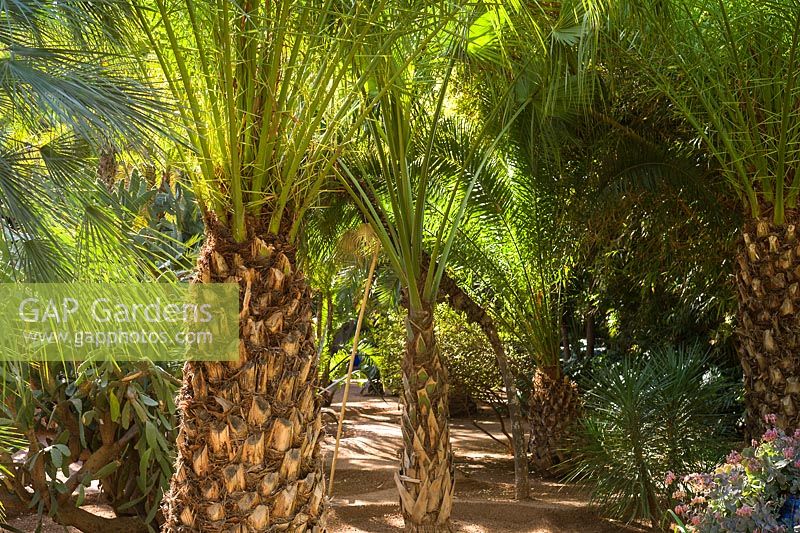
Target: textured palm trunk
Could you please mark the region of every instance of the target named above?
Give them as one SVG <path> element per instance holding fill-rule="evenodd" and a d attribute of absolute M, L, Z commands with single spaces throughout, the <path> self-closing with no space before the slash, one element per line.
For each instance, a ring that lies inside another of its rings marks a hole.
<path fill-rule="evenodd" d="M 751 220 L 746 223 L 737 257 L 738 269 L 737 279 L 739 302 L 739 339 L 738 348 L 744 373 L 745 389 L 746 423 L 749 436 L 755 438 L 761 434 L 765 426 L 764 415 L 776 414 L 778 427 L 790 430 L 800 427 L 800 315 L 800 247 L 797 234 L 797 226 L 800 222 L 800 212 L 790 210 L 786 215 L 786 225 L 776 226 L 768 219 Z"/>
<path fill-rule="evenodd" d="M 111 193 L 116 185 L 116 176 L 118 168 L 118 164 L 116 156 L 117 152 L 114 146 L 109 143 L 105 143 L 101 148 L 99 154 L 97 175 L 99 180 L 106 188 Z"/>
<path fill-rule="evenodd" d="M 537 470 L 544 473 L 565 459 L 563 449 L 572 426 L 579 416 L 581 406 L 577 385 L 559 371 L 559 367 L 547 367 L 536 370 L 530 400 L 530 422 L 531 438 L 529 442 L 529 449 L 531 464 Z"/>
<path fill-rule="evenodd" d="M 199 259 L 197 280 L 203 283 L 222 282 L 240 284 L 240 359 L 232 362 L 187 362 L 184 368 L 184 382 L 179 398 L 181 422 L 177 445 L 178 457 L 169 492 L 165 499 L 166 532 L 214 532 L 317 531 L 323 530 L 324 484 L 318 445 L 321 427 L 320 411 L 316 393 L 317 375 L 310 292 L 302 273 L 296 269 L 294 248 L 278 237 L 251 238 L 246 243 L 234 243 L 227 231 L 212 225 Z"/>
<path fill-rule="evenodd" d="M 400 495 L 401 508 L 405 522 L 405 530 L 409 532 L 430 533 L 451 531 L 449 519 L 453 503 L 454 487 L 454 475 L 452 453 L 449 438 L 447 373 L 442 363 L 434 332 L 433 307 L 428 303 L 421 312 L 408 312 L 406 351 L 402 366 L 404 386 L 401 424 L 403 443 L 400 471 L 395 477 Z"/>

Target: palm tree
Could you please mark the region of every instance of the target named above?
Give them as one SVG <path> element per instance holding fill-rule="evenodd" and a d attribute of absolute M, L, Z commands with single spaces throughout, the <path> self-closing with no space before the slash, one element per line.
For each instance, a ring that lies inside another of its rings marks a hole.
<path fill-rule="evenodd" d="M 503 148 L 507 166 L 488 173 L 478 185 L 470 205 L 476 217 L 474 223 L 464 225 L 453 260 L 476 280 L 469 292 L 501 328 L 509 334 L 537 366 L 532 385 L 529 410 L 531 433 L 529 448 L 532 465 L 539 470 L 547 470 L 560 459 L 565 436 L 577 416 L 580 404 L 576 385 L 562 372 L 561 359 L 569 344 L 559 337 L 563 300 L 560 289 L 568 278 L 577 242 L 563 215 L 567 197 L 559 197 L 558 174 L 569 172 L 560 157 L 571 143 L 565 128 L 591 104 L 596 77 L 577 70 L 585 53 L 585 40 L 592 35 L 598 17 L 603 11 L 603 2 L 579 1 L 511 3 L 493 5 L 473 26 L 472 33 L 479 35 L 466 50 L 471 67 L 466 77 L 470 97 L 467 104 L 486 120 L 485 110 L 492 110 L 491 88 L 510 73 L 515 77 L 515 98 L 526 109 L 513 124 L 495 120 L 492 128 L 509 128 L 509 142 Z"/>
<path fill-rule="evenodd" d="M 665 95 L 715 161 L 734 194 L 739 198 L 746 216 L 736 261 L 739 310 L 739 352 L 745 380 L 746 424 L 751 435 L 761 434 L 767 414 L 776 414 L 778 426 L 789 429 L 800 426 L 800 340 L 797 336 L 797 315 L 800 303 L 796 234 L 800 216 L 798 201 L 800 177 L 795 169 L 800 158 L 800 114 L 797 75 L 800 63 L 800 6 L 795 0 L 743 1 L 677 0 L 620 12 L 625 25 L 645 29 L 634 38 L 630 32 L 611 34 L 611 61 L 621 58 L 645 75 L 657 94 Z"/>
<path fill-rule="evenodd" d="M 375 231 L 390 267 L 401 280 L 407 312 L 406 325 L 406 347 L 402 363 L 403 385 L 401 426 L 404 446 L 399 472 L 395 475 L 406 531 L 449 531 L 454 489 L 454 475 L 448 423 L 448 380 L 437 343 L 434 325 L 434 310 L 453 241 L 463 218 L 472 189 L 481 175 L 489 153 L 499 141 L 499 137 L 483 152 L 486 130 L 475 132 L 459 150 L 447 151 L 436 146 L 441 139 L 440 133 L 459 121 L 444 114 L 455 57 L 447 48 L 462 37 L 457 34 L 437 53 L 407 70 L 389 58 L 377 74 L 379 85 L 390 88 L 381 98 L 373 120 L 368 122 L 368 154 L 360 160 L 340 161 L 342 182 Z M 443 209 L 436 210 L 435 197 L 442 199 Z M 497 110 L 505 111 L 503 100 Z"/>
<path fill-rule="evenodd" d="M 178 104 L 180 119 L 193 151 L 188 157 L 198 168 L 193 184 L 205 212 L 207 237 L 198 261 L 197 283 L 231 282 L 240 285 L 240 358 L 231 362 L 186 363 L 180 405 L 182 415 L 176 470 L 166 502 L 166 531 L 265 531 L 272 528 L 315 531 L 323 529 L 324 483 L 319 455 L 320 413 L 315 387 L 318 378 L 310 288 L 297 263 L 297 245 L 305 213 L 314 206 L 345 144 L 360 127 L 369 108 L 354 112 L 373 67 L 391 49 L 395 36 L 416 26 L 430 30 L 405 60 L 410 62 L 449 19 L 429 18 L 436 10 L 412 3 L 284 0 L 272 2 L 225 0 L 214 2 L 187 0 L 177 12 L 164 0 L 153 0 L 153 12 L 140 8 L 136 13 L 167 83 Z M 385 90 L 378 86 L 375 101 Z"/>

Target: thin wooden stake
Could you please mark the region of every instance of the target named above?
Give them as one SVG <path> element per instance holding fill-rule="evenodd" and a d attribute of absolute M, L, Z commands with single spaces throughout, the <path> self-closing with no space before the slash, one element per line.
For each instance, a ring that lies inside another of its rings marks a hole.
<path fill-rule="evenodd" d="M 337 432 L 335 445 L 331 468 L 328 492 L 329 497 L 332 495 L 336 463 L 343 429 L 343 424 L 349 392 L 354 364 L 360 333 L 368 299 L 378 259 L 379 247 L 376 247 L 372 259 L 360 308 L 353 340 L 353 345 L 350 356 L 349 363 L 338 422 Z"/>

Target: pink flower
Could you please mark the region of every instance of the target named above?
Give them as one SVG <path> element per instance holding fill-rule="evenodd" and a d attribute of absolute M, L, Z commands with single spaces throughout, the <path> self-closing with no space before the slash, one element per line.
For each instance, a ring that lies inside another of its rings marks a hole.
<path fill-rule="evenodd" d="M 677 505 L 674 509 L 675 514 L 679 516 L 683 515 L 687 510 L 687 507 L 684 505 Z"/>
<path fill-rule="evenodd" d="M 767 424 L 775 424 L 777 420 L 777 416 L 774 414 L 768 414 L 764 416 L 764 419 Z"/>
<path fill-rule="evenodd" d="M 795 430 L 793 436 L 794 439 L 800 440 L 800 428 L 799 428 Z"/>
<path fill-rule="evenodd" d="M 753 472 L 761 469 L 761 465 L 760 461 L 756 458 L 746 458 L 743 462 L 744 466 L 749 472 Z"/>
<path fill-rule="evenodd" d="M 750 517 L 752 514 L 752 509 L 749 505 L 745 505 L 740 508 L 736 510 L 736 515 L 742 517 Z"/>
<path fill-rule="evenodd" d="M 682 500 L 686 498 L 686 494 L 683 490 L 680 490 L 673 492 L 672 497 L 676 500 Z"/>
<path fill-rule="evenodd" d="M 702 496 L 698 496 L 694 498 L 693 498 L 690 503 L 693 505 L 701 504 L 706 502 L 706 498 Z"/>
<path fill-rule="evenodd" d="M 791 447 L 786 447 L 783 451 L 784 458 L 788 459 L 792 459 L 793 458 L 795 454 L 795 450 Z"/>
<path fill-rule="evenodd" d="M 793 465 L 795 468 L 800 468 L 800 459 L 796 460 Z"/>
<path fill-rule="evenodd" d="M 699 525 L 701 520 L 699 516 L 693 516 L 691 520 L 691 524 L 695 526 Z"/>
<path fill-rule="evenodd" d="M 665 479 L 665 484 L 668 486 L 675 482 L 675 481 L 677 477 L 672 471 L 668 471 L 666 474 Z"/>
<path fill-rule="evenodd" d="M 726 461 L 727 463 L 733 465 L 739 464 L 742 458 L 741 454 L 737 451 L 733 451 L 727 456 Z"/>
<path fill-rule="evenodd" d="M 766 431 L 763 436 L 763 440 L 766 442 L 771 442 L 777 439 L 778 437 L 778 431 L 774 428 L 773 428 Z"/>

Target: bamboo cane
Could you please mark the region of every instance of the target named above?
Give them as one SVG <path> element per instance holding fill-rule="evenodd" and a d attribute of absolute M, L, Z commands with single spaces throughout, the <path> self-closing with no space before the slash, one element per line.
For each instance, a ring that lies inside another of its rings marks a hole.
<path fill-rule="evenodd" d="M 376 247 L 371 262 L 361 303 L 353 340 L 353 345 L 350 356 L 348 369 L 338 421 L 337 433 L 332 461 L 328 491 L 328 496 L 332 496 L 336 463 L 343 429 L 343 424 L 349 392 L 354 364 L 360 333 L 368 299 L 378 259 L 379 248 Z"/>

